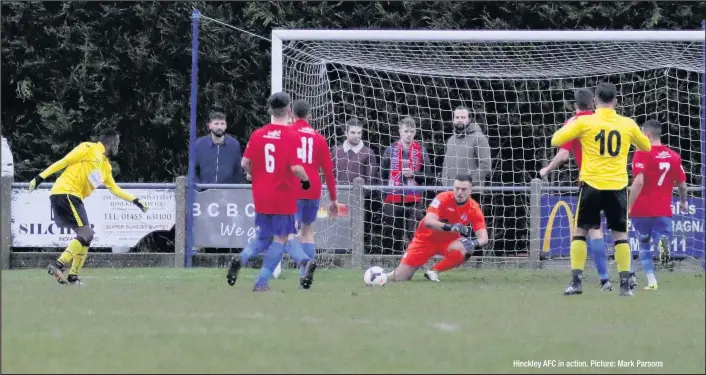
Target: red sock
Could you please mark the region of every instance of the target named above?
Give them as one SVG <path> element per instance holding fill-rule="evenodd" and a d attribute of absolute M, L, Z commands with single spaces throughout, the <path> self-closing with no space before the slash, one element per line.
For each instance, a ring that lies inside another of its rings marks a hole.
<path fill-rule="evenodd" d="M 459 266 L 465 262 L 465 258 L 463 254 L 459 251 L 449 251 L 443 259 L 431 269 L 438 272 L 443 272 Z"/>

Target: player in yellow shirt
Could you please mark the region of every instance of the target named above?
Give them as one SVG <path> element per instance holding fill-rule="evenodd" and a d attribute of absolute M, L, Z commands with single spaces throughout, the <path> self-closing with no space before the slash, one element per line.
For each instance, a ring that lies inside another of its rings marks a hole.
<path fill-rule="evenodd" d="M 631 255 L 627 232 L 628 228 L 627 217 L 628 154 L 632 143 L 641 151 L 650 151 L 651 147 L 649 140 L 632 119 L 617 114 L 615 108 L 617 101 L 617 88 L 611 83 L 600 83 L 595 90 L 595 99 L 596 109 L 593 115 L 582 116 L 555 132 L 551 141 L 552 146 L 558 147 L 574 139 L 579 139 L 583 152 L 583 160 L 579 175 L 581 182 L 574 225 L 576 229 L 571 244 L 570 252 L 572 273 L 572 283 L 565 289 L 564 295 L 582 294 L 582 275 L 587 255 L 586 233 L 591 229 L 598 229 L 601 225 L 600 211 L 604 213 L 615 244 L 615 258 L 620 277 L 620 295 L 633 296 L 629 283 Z"/>
<path fill-rule="evenodd" d="M 101 133 L 99 142 L 95 143 L 87 142 L 82 143 L 60 160 L 48 167 L 30 182 L 29 187 L 30 193 L 34 190 L 49 176 L 64 169 L 52 188 L 50 194 L 51 208 L 54 214 L 54 220 L 57 226 L 71 228 L 76 234 L 76 238 L 70 241 L 66 249 L 57 260 L 49 264 L 47 271 L 56 278 L 60 284 L 81 284 L 78 274 L 85 262 L 90 244 L 94 236 L 94 232 L 89 223 L 83 201 L 87 197 L 99 186 L 104 185 L 115 195 L 125 200 L 133 203 L 145 213 L 148 209 L 139 199 L 118 187 L 112 175 L 112 167 L 107 157 L 117 155 L 119 143 L 119 134 L 111 129 Z M 67 277 L 64 276 L 64 269 L 69 262 L 73 262 Z"/>

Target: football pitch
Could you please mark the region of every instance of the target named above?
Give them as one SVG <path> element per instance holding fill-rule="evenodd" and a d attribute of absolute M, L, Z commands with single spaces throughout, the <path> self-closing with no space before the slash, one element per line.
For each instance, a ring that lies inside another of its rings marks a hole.
<path fill-rule="evenodd" d="M 273 280 L 271 293 L 251 293 L 256 270 L 245 269 L 234 288 L 225 283 L 225 269 L 84 269 L 85 286 L 60 286 L 41 269 L 2 271 L 2 373 L 459 373 L 499 372 L 513 373 L 705 373 L 705 289 L 703 273 L 659 273 L 659 291 L 643 292 L 644 277 L 634 298 L 619 297 L 617 291 L 601 293 L 594 278 L 585 283 L 583 296 L 561 296 L 569 277 L 569 271 L 543 270 L 463 270 L 442 274 L 442 283 L 427 282 L 419 272 L 412 282 L 375 288 L 363 286 L 362 271 L 320 270 L 310 291 L 299 290 L 296 271 L 286 269 L 281 280 Z"/>

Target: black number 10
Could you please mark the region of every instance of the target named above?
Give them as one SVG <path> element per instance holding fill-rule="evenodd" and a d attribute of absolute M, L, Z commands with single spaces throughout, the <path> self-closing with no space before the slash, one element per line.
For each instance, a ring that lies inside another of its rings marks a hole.
<path fill-rule="evenodd" d="M 607 150 L 608 154 L 612 157 L 619 155 L 621 147 L 621 135 L 619 131 L 615 130 L 610 131 L 606 140 L 605 130 L 601 130 L 595 137 L 595 141 L 600 142 L 600 154 L 601 156 L 605 155 L 606 151 L 606 142 L 607 144 Z"/>

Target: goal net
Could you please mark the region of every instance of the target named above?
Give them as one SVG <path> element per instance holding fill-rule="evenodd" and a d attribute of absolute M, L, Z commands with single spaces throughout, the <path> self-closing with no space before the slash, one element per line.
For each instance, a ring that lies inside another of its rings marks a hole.
<path fill-rule="evenodd" d="M 641 124 L 650 119 L 659 119 L 666 127 L 662 141 L 681 155 L 690 191 L 688 213 L 675 215 L 673 249 L 681 257 L 703 259 L 704 243 L 703 163 L 704 155 L 703 93 L 704 45 L 702 32 L 632 33 L 636 40 L 629 40 L 624 31 L 576 34 L 575 41 L 559 32 L 532 39 L 531 32 L 510 33 L 516 41 L 504 41 L 492 32 L 456 32 L 451 40 L 441 40 L 444 32 L 406 32 L 277 30 L 273 32 L 273 91 L 286 90 L 296 99 L 307 99 L 313 107 L 312 124 L 327 138 L 331 147 L 342 146 L 347 138 L 345 122 L 356 117 L 363 125 L 363 144 L 374 152 L 378 167 L 387 147 L 400 139 L 399 122 L 410 116 L 416 125 L 416 140 L 429 157 L 424 180 L 417 179 L 419 186 L 403 193 L 420 192 L 422 213 L 436 193 L 449 189 L 441 179 L 448 139 L 454 134 L 453 109 L 461 105 L 469 108 L 476 133 L 464 135 L 471 154 L 478 155 L 478 139 L 486 136 L 490 153 L 489 173 L 483 187 L 473 195 L 485 212 L 490 239 L 482 259 L 503 262 L 531 259 L 567 259 L 569 254 L 569 222 L 575 210 L 578 171 L 573 158 L 543 181 L 540 197 L 532 208 L 530 184 L 555 155 L 556 149 L 550 145 L 551 134 L 575 113 L 573 100 L 575 89 L 595 87 L 598 82 L 612 82 L 619 90 L 617 111 Z M 362 242 L 366 256 L 401 256 L 411 235 L 406 219 L 415 218 L 410 207 L 393 209 L 382 203 L 390 190 L 388 179 L 377 180 L 375 175 L 365 182 L 364 230 L 345 239 L 350 244 Z M 346 158 L 360 158 L 362 154 L 348 151 Z M 632 235 L 633 256 L 637 257 L 637 242 Z M 490 37 L 485 42 L 478 37 L 484 33 Z M 405 164 L 392 161 L 392 168 Z M 347 225 L 338 221 L 326 225 Z M 552 41 L 553 35 L 564 41 Z M 598 36 L 593 41 L 587 35 Z"/>

